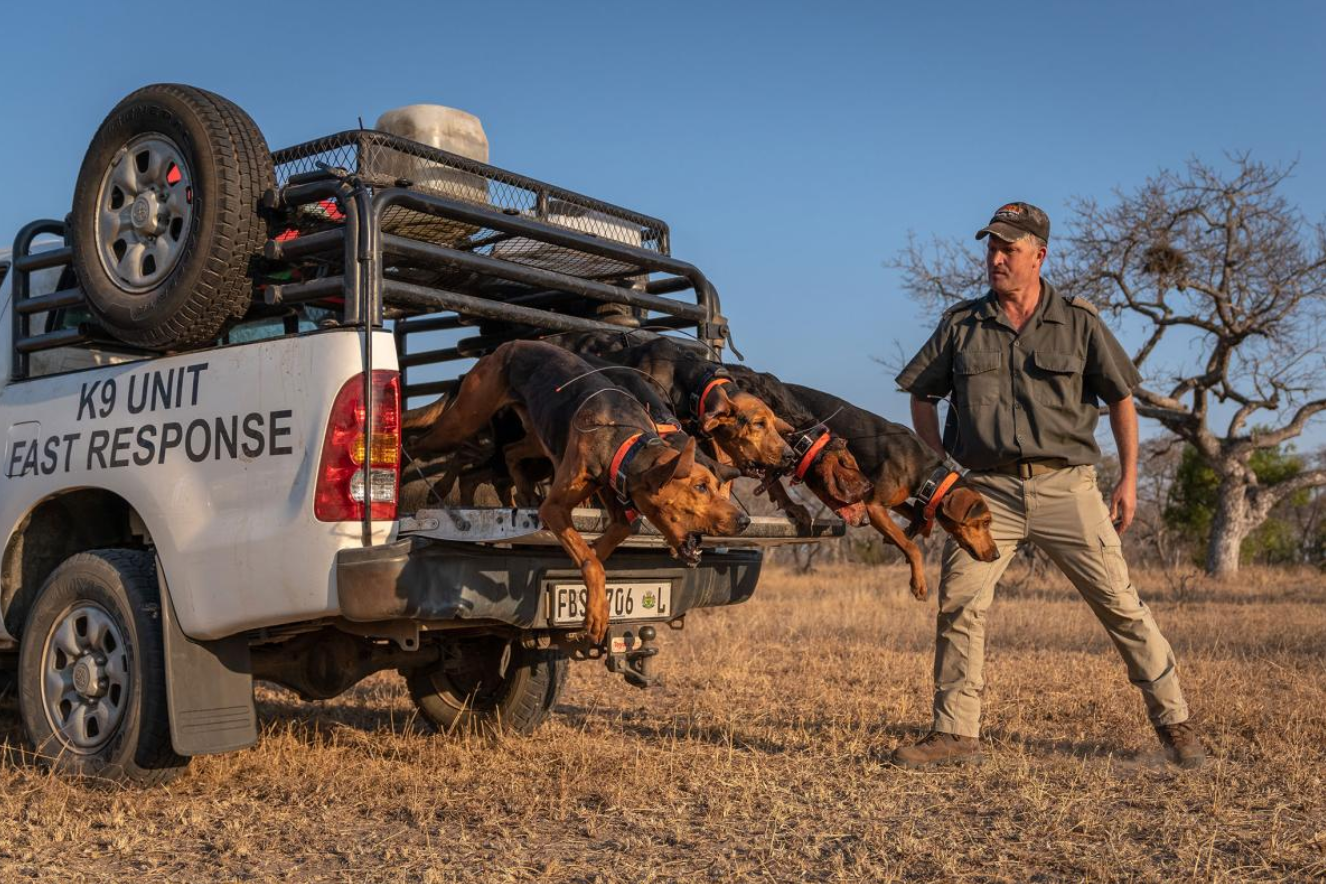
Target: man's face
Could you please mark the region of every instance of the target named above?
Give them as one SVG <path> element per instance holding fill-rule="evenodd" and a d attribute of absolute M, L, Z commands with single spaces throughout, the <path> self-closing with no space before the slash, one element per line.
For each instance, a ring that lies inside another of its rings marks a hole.
<path fill-rule="evenodd" d="M 1011 293 L 1035 287 L 1039 280 L 1040 269 L 1047 251 L 1031 236 L 1011 243 L 991 234 L 987 239 L 987 254 L 986 261 L 989 284 L 994 291 L 1001 294 Z"/>

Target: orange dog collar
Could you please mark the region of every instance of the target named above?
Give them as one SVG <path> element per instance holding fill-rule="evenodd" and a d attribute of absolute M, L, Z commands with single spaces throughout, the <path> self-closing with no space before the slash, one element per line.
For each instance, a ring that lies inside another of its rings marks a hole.
<path fill-rule="evenodd" d="M 926 537 L 930 536 L 938 509 L 946 495 L 962 476 L 958 473 L 941 465 L 927 480 L 916 497 L 916 514 L 908 531 L 908 536 L 913 536 L 918 532 Z M 942 478 L 936 479 L 942 473 Z"/>
<path fill-rule="evenodd" d="M 731 378 L 721 377 L 716 377 L 708 382 L 698 398 L 696 406 L 696 413 L 697 421 L 703 421 L 706 401 L 708 396 L 712 390 L 719 386 L 732 383 Z"/>
<path fill-rule="evenodd" d="M 804 476 L 831 438 L 832 434 L 827 428 L 821 426 L 823 431 L 815 441 L 808 447 L 795 468 L 795 480 L 799 482 L 804 480 Z"/>
<path fill-rule="evenodd" d="M 628 521 L 635 521 L 639 514 L 631 502 L 626 486 L 625 468 L 643 446 L 644 432 L 634 434 L 624 441 L 615 453 L 611 463 L 609 478 L 609 484 L 619 500 L 626 508 Z"/>

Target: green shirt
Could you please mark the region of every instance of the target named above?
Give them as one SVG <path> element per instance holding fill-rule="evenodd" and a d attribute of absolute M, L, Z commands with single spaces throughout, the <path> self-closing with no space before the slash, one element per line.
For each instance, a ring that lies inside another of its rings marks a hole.
<path fill-rule="evenodd" d="M 1035 458 L 1064 458 L 1070 465 L 1095 464 L 1101 455 L 1094 436 L 1099 414 L 1099 400 L 1112 404 L 1129 396 L 1141 379 L 1130 358 L 1104 324 L 1093 305 L 1082 298 L 1064 299 L 1042 278 L 1040 302 L 1020 333 L 1016 331 L 992 292 L 946 310 L 935 333 L 897 377 L 899 388 L 916 396 L 937 398 L 949 395 L 956 415 L 956 439 L 945 439 L 952 456 L 968 469 L 985 470 Z"/>

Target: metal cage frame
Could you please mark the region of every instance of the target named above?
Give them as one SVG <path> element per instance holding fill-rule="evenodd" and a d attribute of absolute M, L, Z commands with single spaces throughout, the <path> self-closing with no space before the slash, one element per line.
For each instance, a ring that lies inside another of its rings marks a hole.
<path fill-rule="evenodd" d="M 255 296 L 256 311 L 315 301 L 341 310 L 340 325 L 362 329 L 365 427 L 373 423 L 372 334 L 390 313 L 399 357 L 402 399 L 448 392 L 456 382 L 409 383 L 409 369 L 480 356 L 508 340 L 562 332 L 624 332 L 624 326 L 592 317 L 604 304 L 625 308 L 634 324 L 660 330 L 693 328 L 714 359 L 728 341 L 728 328 L 716 289 L 696 266 L 670 256 L 670 230 L 662 221 L 582 194 L 382 132 L 355 129 L 273 152 L 279 185 L 261 199 L 280 233 L 267 240 L 264 257 L 276 265 L 317 266 L 318 274 L 292 282 L 267 281 Z M 31 318 L 36 314 L 86 305 L 82 290 L 75 287 L 36 297 L 30 295 L 31 272 L 72 264 L 72 245 L 32 252 L 33 241 L 46 234 L 66 238 L 65 222 L 43 219 L 26 225 L 16 236 L 12 256 L 12 381 L 29 377 L 29 354 L 59 347 L 90 345 L 144 353 L 118 342 L 94 323 L 32 335 Z M 407 162 L 424 174 L 463 175 L 483 184 L 484 199 L 470 199 L 375 169 L 367 159 L 374 150 Z M 446 349 L 407 354 L 410 335 L 479 324 L 480 334 Z M 469 234 L 441 242 L 401 234 L 400 218 L 436 220 Z M 365 546 L 371 538 L 371 486 L 362 528 Z M 621 230 L 638 231 L 640 246 L 618 240 L 611 234 Z M 693 302 L 669 296 L 691 291 Z M 333 204 L 336 213 L 308 211 Z"/>

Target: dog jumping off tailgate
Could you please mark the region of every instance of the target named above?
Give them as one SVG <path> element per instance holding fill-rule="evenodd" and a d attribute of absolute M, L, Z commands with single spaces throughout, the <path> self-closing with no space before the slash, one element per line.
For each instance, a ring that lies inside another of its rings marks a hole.
<path fill-rule="evenodd" d="M 595 642 L 603 641 L 609 618 L 603 562 L 633 531 L 629 509 L 636 509 L 660 531 L 675 555 L 691 566 L 699 561 L 701 535 L 737 535 L 751 524 L 748 516 L 719 494 L 719 479 L 696 460 L 694 438 L 678 451 L 661 441 L 647 412 L 633 396 L 593 372 L 583 360 L 566 350 L 540 341 L 509 341 L 478 361 L 465 376 L 456 394 L 430 408 L 412 411 L 402 429 L 424 429 L 411 445 L 416 453 L 453 451 L 486 425 L 498 410 L 510 406 L 524 423 L 528 437 L 554 465 L 553 481 L 538 513 L 580 570 L 588 591 L 585 628 Z M 572 526 L 572 509 L 600 490 L 612 521 L 592 547 Z"/>
<path fill-rule="evenodd" d="M 794 471 L 813 493 L 842 516 L 848 512 L 842 505 L 851 502 L 824 480 L 825 470 L 813 468 L 834 445 L 848 452 L 871 487 L 863 497 L 864 517 L 848 524 L 868 524 L 904 553 L 910 567 L 910 589 L 917 599 L 926 599 L 927 589 L 920 550 L 910 538 L 919 532 L 927 536 L 936 520 L 966 553 L 981 561 L 994 561 L 1000 554 L 990 533 L 991 513 L 979 491 L 963 483 L 958 473 L 909 429 L 830 394 L 799 385 L 782 383 L 775 376 L 732 365 L 731 374 L 746 388 L 770 403 L 787 421 L 798 423 L 797 446 L 799 457 Z M 769 483 L 770 495 L 785 508 L 798 507 L 776 481 Z M 890 510 L 908 518 L 911 526 L 905 530 L 892 520 Z"/>
<path fill-rule="evenodd" d="M 432 490 L 435 497 L 442 498 L 458 483 L 460 490 L 459 501 L 462 506 L 474 505 L 478 484 L 490 484 L 502 506 L 536 507 L 543 501 L 537 485 L 552 478 L 554 469 L 537 439 L 527 434 L 520 419 L 510 406 L 498 411 L 488 425 L 447 459 L 446 470 L 432 470 L 440 477 Z M 690 438 L 683 432 L 683 424 L 652 379 L 640 372 L 589 354 L 576 354 L 588 363 L 590 374 L 596 374 L 633 396 L 646 410 L 657 434 L 670 446 L 681 452 Z M 416 451 L 415 442 L 446 406 L 442 399 L 406 413 L 403 440 L 407 450 Z M 742 475 L 740 470 L 728 463 L 719 462 L 697 445 L 695 458 L 725 485 Z M 580 381 L 572 377 L 561 385 L 566 388 Z"/>
<path fill-rule="evenodd" d="M 767 404 L 735 383 L 726 366 L 706 359 L 701 351 L 672 339 L 660 336 L 641 344 L 625 347 L 617 346 L 617 335 L 587 336 L 570 344 L 646 375 L 666 395 L 671 412 L 679 417 L 687 430 L 714 443 L 714 455 L 724 455 L 747 476 L 759 477 L 787 468 L 792 462 L 793 453 L 783 437 L 794 429 L 782 421 Z"/>

